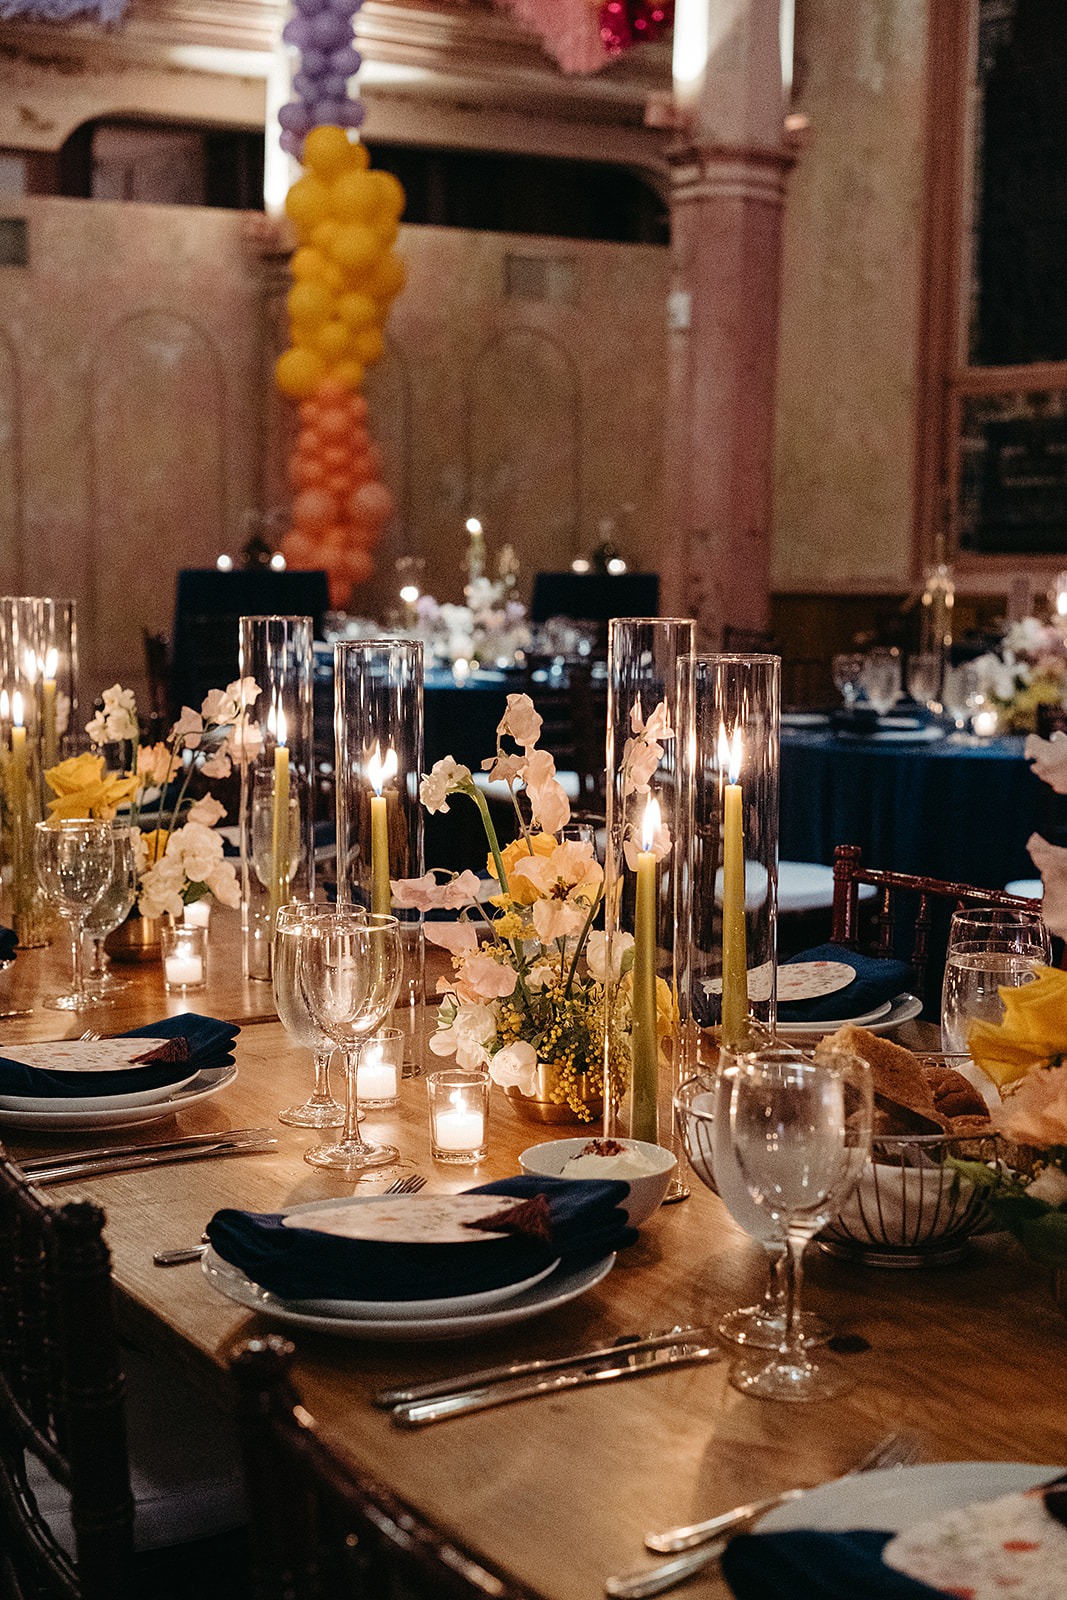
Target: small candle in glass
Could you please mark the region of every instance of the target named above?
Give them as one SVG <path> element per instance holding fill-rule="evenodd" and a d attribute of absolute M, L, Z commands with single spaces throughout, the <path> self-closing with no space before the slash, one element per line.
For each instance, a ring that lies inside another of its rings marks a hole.
<path fill-rule="evenodd" d="M 427 1079 L 432 1157 L 442 1163 L 472 1165 L 484 1159 L 487 1153 L 486 1133 L 488 1117 L 490 1079 L 488 1073 L 453 1070 L 431 1074 Z"/>
<path fill-rule="evenodd" d="M 357 1093 L 359 1105 L 366 1109 L 385 1109 L 398 1105 L 404 1050 L 404 1034 L 401 1029 L 391 1027 L 380 1030 L 368 1039 L 360 1055 L 357 1073 Z"/>
<path fill-rule="evenodd" d="M 207 950 L 207 928 L 177 924 L 165 920 L 160 933 L 165 985 L 166 991 L 182 993 L 204 987 L 206 982 Z"/>

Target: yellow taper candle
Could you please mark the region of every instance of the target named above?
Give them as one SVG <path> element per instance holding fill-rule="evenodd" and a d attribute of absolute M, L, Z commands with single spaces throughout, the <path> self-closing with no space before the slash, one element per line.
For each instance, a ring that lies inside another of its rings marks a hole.
<path fill-rule="evenodd" d="M 735 729 L 732 741 L 728 740 L 724 724 L 719 727 L 719 763 L 727 773 L 723 802 L 722 989 L 722 1042 L 729 1047 L 741 1046 L 747 1037 L 748 1001 L 745 907 L 745 866 L 742 787 L 739 781 L 743 754 L 743 746 L 740 728 Z"/>
<path fill-rule="evenodd" d="M 289 901 L 290 846 L 290 780 L 286 717 L 280 706 L 275 706 L 268 717 L 268 727 L 275 735 L 272 840 L 271 909 L 272 924 L 280 908 Z"/>
<path fill-rule="evenodd" d="M 397 774 L 398 760 L 395 749 L 388 748 L 383 759 L 379 746 L 376 742 L 374 753 L 367 762 L 367 773 L 374 792 L 371 797 L 371 910 L 373 914 L 388 915 L 391 911 L 390 864 L 388 815 L 388 797 L 383 791 L 385 782 Z"/>
<path fill-rule="evenodd" d="M 42 706 L 43 760 L 46 767 L 50 768 L 56 764 L 58 755 L 57 716 L 57 689 L 56 676 L 58 665 L 57 651 L 53 647 L 48 650 L 45 659 L 42 686 Z"/>
<path fill-rule="evenodd" d="M 631 1046 L 631 1102 L 630 1137 L 656 1143 L 658 1136 L 658 1050 L 656 994 L 657 906 L 657 859 L 652 847 L 660 826 L 660 809 L 657 801 L 650 797 L 646 805 L 642 827 L 642 849 L 637 855 Z"/>

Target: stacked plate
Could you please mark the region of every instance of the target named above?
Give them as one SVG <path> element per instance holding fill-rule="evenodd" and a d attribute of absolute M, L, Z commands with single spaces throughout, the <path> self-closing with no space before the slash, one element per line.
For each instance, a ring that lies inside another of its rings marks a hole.
<path fill-rule="evenodd" d="M 546 1313 L 582 1295 L 606 1277 L 615 1262 L 614 1252 L 579 1266 L 556 1259 L 516 1281 L 477 1292 L 426 1299 L 285 1299 L 256 1283 L 209 1247 L 201 1267 L 213 1288 L 237 1303 L 285 1325 L 373 1341 L 456 1340 L 478 1336 Z M 398 1198 L 393 1196 L 352 1197 L 297 1206 L 284 1213 L 293 1226 L 385 1243 L 431 1245 L 438 1240 L 453 1245 L 464 1207 L 485 1214 L 486 1196 L 442 1195 Z M 410 1219 L 398 1233 L 398 1219 Z M 479 1234 L 466 1235 L 475 1246 Z"/>
<path fill-rule="evenodd" d="M 792 1021 L 778 1017 L 777 1030 L 782 1037 L 819 1037 L 833 1033 L 845 1025 L 861 1026 L 874 1033 L 883 1033 L 921 1014 L 922 1002 L 917 996 L 901 993 L 860 1014 L 821 1020 L 808 1019 Z M 779 1004 L 829 997 L 847 987 L 856 978 L 854 969 L 843 962 L 817 961 L 785 963 L 778 971 L 777 999 Z"/>

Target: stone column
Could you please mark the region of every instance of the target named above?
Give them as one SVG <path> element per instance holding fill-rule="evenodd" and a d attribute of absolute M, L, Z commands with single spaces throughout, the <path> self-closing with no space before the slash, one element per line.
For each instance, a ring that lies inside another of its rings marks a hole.
<path fill-rule="evenodd" d="M 671 156 L 672 275 L 669 323 L 669 399 L 666 450 L 666 510 L 672 539 L 664 568 L 663 609 L 696 617 L 703 644 L 716 647 L 724 624 L 753 630 L 767 627 L 773 482 L 774 416 L 781 233 L 786 177 L 791 161 L 783 136 L 784 109 L 779 38 L 779 0 L 688 0 L 704 7 L 709 36 L 704 73 L 682 85 L 676 72 L 675 120 L 679 135 Z"/>

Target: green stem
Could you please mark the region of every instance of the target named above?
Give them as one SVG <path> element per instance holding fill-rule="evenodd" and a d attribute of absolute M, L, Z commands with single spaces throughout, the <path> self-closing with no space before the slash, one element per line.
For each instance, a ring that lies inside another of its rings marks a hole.
<path fill-rule="evenodd" d="M 468 787 L 465 783 L 460 791 L 468 794 L 474 801 L 480 813 L 490 850 L 496 869 L 498 882 L 503 893 L 510 895 L 509 889 L 498 838 L 485 798 L 472 781 Z M 521 969 L 523 963 L 521 952 L 515 942 L 509 941 L 515 960 L 518 977 L 518 984 L 526 1004 L 530 1005 L 530 996 Z"/>
<path fill-rule="evenodd" d="M 587 940 L 591 927 L 602 897 L 602 885 L 597 888 L 597 892 L 592 902 L 585 922 L 579 935 L 572 964 L 565 983 L 564 990 L 565 997 L 569 997 L 576 973 L 578 962 Z"/>

